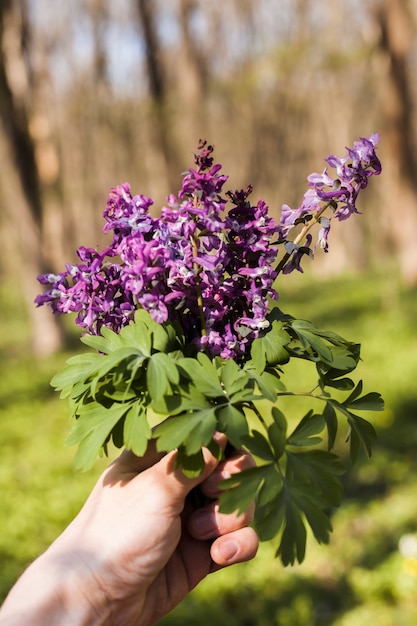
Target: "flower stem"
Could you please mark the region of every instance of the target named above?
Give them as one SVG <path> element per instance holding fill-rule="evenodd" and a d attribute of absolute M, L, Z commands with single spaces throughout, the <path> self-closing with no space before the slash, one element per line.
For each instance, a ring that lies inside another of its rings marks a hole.
<path fill-rule="evenodd" d="M 266 431 L 268 431 L 268 426 L 265 420 L 262 415 L 259 411 L 255 404 L 251 401 L 249 401 L 247 405 L 255 414 Z"/>
<path fill-rule="evenodd" d="M 333 202 L 333 199 L 324 205 L 312 218 L 303 228 L 293 241 L 294 244 L 298 245 L 304 238 L 314 225 L 318 223 L 320 218 L 326 210 Z M 276 276 L 278 276 L 281 271 L 290 257 L 292 253 L 286 252 L 276 267 Z"/>
<path fill-rule="evenodd" d="M 201 290 L 201 286 L 199 278 L 199 274 L 201 269 L 199 265 L 194 260 L 193 265 L 195 277 L 195 282 L 197 306 L 199 311 L 199 315 L 201 327 L 201 336 L 206 336 L 207 333 L 206 328 L 206 323 L 204 314 L 202 293 Z M 192 240 L 193 254 L 196 259 L 198 254 L 197 242 L 194 236 Z"/>

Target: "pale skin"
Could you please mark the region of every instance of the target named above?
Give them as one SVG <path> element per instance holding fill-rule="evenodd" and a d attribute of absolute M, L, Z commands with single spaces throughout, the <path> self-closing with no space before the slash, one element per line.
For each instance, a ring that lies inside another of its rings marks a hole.
<path fill-rule="evenodd" d="M 201 476 L 193 479 L 187 478 L 175 464 L 175 451 L 162 457 L 152 447 L 142 459 L 126 451 L 103 473 L 79 514 L 56 541 L 28 568 L 12 589 L 0 610 L 0 626 L 46 626 L 149 626 L 154 624 L 177 605 L 208 574 L 224 567 L 254 558 L 258 547 L 258 538 L 250 525 L 253 515 L 252 507 L 242 515 L 218 513 L 219 482 L 230 475 L 253 465 L 253 460 L 246 453 L 234 451 L 228 459 L 219 462 L 208 450 L 204 448 L 205 468 Z M 197 487 L 209 500 L 208 504 L 197 507 L 190 491 Z M 224 448 L 226 439 L 219 435 L 219 442 Z"/>

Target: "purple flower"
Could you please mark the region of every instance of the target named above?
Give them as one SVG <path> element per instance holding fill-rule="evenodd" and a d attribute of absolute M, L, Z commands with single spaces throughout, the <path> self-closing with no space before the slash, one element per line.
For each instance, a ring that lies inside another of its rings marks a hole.
<path fill-rule="evenodd" d="M 341 158 L 330 155 L 323 173 L 308 176 L 309 187 L 297 209 L 284 205 L 278 225 L 269 214 L 268 206 L 262 199 L 253 205 L 249 198 L 253 187 L 226 193 L 227 201 L 221 194 L 227 178 L 221 171 L 221 165 L 213 163 L 213 147 L 202 141 L 194 160 L 196 165 L 185 173 L 179 195 L 170 194 L 158 218 L 148 214 L 153 200 L 142 195 L 132 196 L 129 183 L 125 183 L 111 189 L 104 213 L 104 232 L 113 234 L 109 245 L 101 251 L 84 247 L 78 249 L 79 264 L 67 265 L 64 273 L 39 276 L 39 282 L 47 286 L 46 292 L 36 298 L 37 306 L 48 304 L 55 314 L 76 313 L 76 323 L 90 333 L 98 334 L 103 326 L 118 331 L 132 320 L 136 309 L 144 308 L 158 324 L 168 321 L 178 324 L 188 345 L 223 358 L 244 358 L 248 356 L 251 343 L 269 324 L 267 317 L 271 300 L 279 298 L 274 283 L 279 272 L 302 271 L 301 262 L 305 256 L 312 256 L 312 235 L 308 232 L 314 223 L 320 223 L 317 244 L 327 252 L 331 219 L 321 214 L 329 206 L 340 221 L 355 213 L 358 194 L 366 185 L 370 176 L 382 170 L 374 151 L 379 137 L 372 134 L 369 139 L 361 139 Z M 297 228 L 302 230 L 293 241 L 288 239 L 289 232 Z M 275 268 L 279 249 L 285 254 Z M 228 200 L 231 207 L 225 212 Z"/>
<path fill-rule="evenodd" d="M 284 244 L 285 252 L 278 266 L 278 271 L 288 273 L 294 270 L 302 271 L 301 264 L 304 255 L 313 256 L 317 246 L 328 252 L 328 240 L 331 224 L 331 218 L 321 215 L 327 208 L 331 209 L 334 217 L 341 221 L 347 219 L 354 213 L 359 213 L 356 204 L 360 191 L 366 187 L 370 177 L 381 173 L 381 164 L 376 154 L 375 150 L 379 140 L 379 135 L 373 134 L 368 138 L 362 138 L 354 143 L 353 149 L 347 148 L 346 156 L 340 157 L 332 154 L 325 159 L 327 165 L 321 173 L 312 173 L 307 178 L 309 188 L 304 195 L 301 205 L 296 209 L 292 209 L 287 205 L 283 205 L 279 224 L 277 230 L 280 240 Z M 314 249 L 310 249 L 310 236 L 307 237 L 307 243 L 302 246 L 302 240 L 313 225 L 317 223 L 321 226 Z M 302 226 L 301 234 L 294 238 L 294 242 L 288 241 L 288 234 L 293 228 Z M 329 171 L 329 167 L 335 170 L 332 176 Z"/>

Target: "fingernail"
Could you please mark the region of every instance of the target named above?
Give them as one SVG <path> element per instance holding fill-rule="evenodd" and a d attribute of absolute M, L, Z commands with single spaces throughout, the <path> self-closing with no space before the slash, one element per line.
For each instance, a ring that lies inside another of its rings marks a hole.
<path fill-rule="evenodd" d="M 235 557 L 239 550 L 239 545 L 233 540 L 229 539 L 222 542 L 219 547 L 222 558 L 226 561 L 230 561 Z"/>

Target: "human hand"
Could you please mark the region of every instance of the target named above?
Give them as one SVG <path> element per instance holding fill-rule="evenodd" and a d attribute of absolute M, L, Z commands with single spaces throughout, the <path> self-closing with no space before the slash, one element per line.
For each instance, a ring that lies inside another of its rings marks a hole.
<path fill-rule="evenodd" d="M 181 601 L 207 574 L 225 566 L 253 558 L 257 551 L 258 540 L 253 529 L 249 527 L 253 514 L 252 508 L 241 516 L 218 513 L 219 482 L 231 474 L 253 465 L 253 460 L 246 453 L 235 452 L 220 464 L 207 449 L 203 450 L 206 466 L 200 478 L 188 479 L 175 465 L 175 451 L 162 457 L 152 447 L 142 459 L 126 451 L 103 473 L 83 508 L 67 529 L 29 569 L 12 591 L 0 614 L 0 624 L 21 624 L 25 621 L 1 621 L 3 616 L 13 615 L 13 605 L 19 607 L 19 594 L 27 611 L 31 610 L 27 589 L 42 584 L 42 590 L 52 585 L 55 599 L 59 597 L 59 609 L 55 603 L 53 616 L 43 613 L 42 619 L 59 626 L 66 625 L 147 626 L 155 623 Z M 203 495 L 212 500 L 205 506 L 197 509 L 189 492 L 199 485 Z M 44 611 L 48 608 L 48 595 L 43 602 Z M 225 444 L 224 438 L 220 436 L 219 442 Z M 31 620 L 32 624 L 44 623 Z"/>

